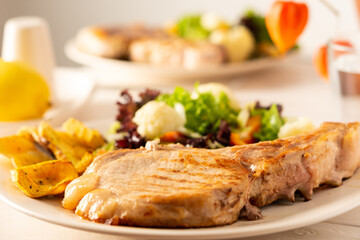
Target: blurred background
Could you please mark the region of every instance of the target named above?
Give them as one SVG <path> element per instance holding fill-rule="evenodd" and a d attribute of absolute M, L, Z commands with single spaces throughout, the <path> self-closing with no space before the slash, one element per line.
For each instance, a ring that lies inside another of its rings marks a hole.
<path fill-rule="evenodd" d="M 152 25 L 161 25 L 170 20 L 174 20 L 186 13 L 196 13 L 209 12 L 217 14 L 232 22 L 237 22 L 241 14 L 249 8 L 255 9 L 261 13 L 265 13 L 273 1 L 269 0 L 194 0 L 103 0 L 51 0 L 0 0 L 0 36 L 2 36 L 4 24 L 8 18 L 25 15 L 31 15 L 43 17 L 49 22 L 55 51 L 57 64 L 61 66 L 76 66 L 76 64 L 67 59 L 63 51 L 64 44 L 75 36 L 76 32 L 83 26 L 94 24 L 105 24 L 114 23 L 125 24 L 137 22 L 141 22 Z M 353 30 L 359 28 L 359 22 L 357 18 L 356 8 L 354 0 L 327 0 L 339 11 L 339 19 L 321 3 L 321 0 L 306 0 L 310 10 L 309 22 L 299 41 L 301 48 L 301 54 L 306 58 L 310 58 L 319 45 L 325 43 L 330 37 L 335 35 L 339 31 L 344 32 Z M 0 39 L 0 46 L 2 41 L 2 37 Z"/>

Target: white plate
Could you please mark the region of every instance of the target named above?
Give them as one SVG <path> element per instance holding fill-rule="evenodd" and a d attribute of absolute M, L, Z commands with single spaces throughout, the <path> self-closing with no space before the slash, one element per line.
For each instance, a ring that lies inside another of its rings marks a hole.
<path fill-rule="evenodd" d="M 26 214 L 48 222 L 72 228 L 88 231 L 130 237 L 137 237 L 141 239 L 225 239 L 255 236 L 283 231 L 301 227 L 323 221 L 350 210 L 360 205 L 360 170 L 351 179 L 345 180 L 342 186 L 335 188 L 319 190 L 314 195 L 312 200 L 305 202 L 300 200 L 293 204 L 285 201 L 281 201 L 262 208 L 263 219 L 255 221 L 240 220 L 232 225 L 208 228 L 188 229 L 171 229 L 112 226 L 95 223 L 81 219 L 71 211 L 61 208 L 61 198 L 51 198 L 33 199 L 28 197 L 23 194 L 11 183 L 9 171 L 11 167 L 9 162 L 0 158 L 0 198 L 14 208 Z M 96 127 L 101 131 L 105 131 L 112 120 L 94 122 L 88 126 Z"/>
<path fill-rule="evenodd" d="M 214 80 L 222 80 L 225 78 L 229 78 L 256 71 L 281 65 L 295 57 L 297 55 L 297 51 L 292 52 L 283 57 L 274 58 L 270 57 L 267 57 L 235 63 L 229 63 L 218 66 L 192 69 L 188 69 L 166 66 L 162 66 L 143 63 L 138 63 L 122 60 L 105 58 L 94 56 L 81 51 L 77 49 L 73 41 L 68 41 L 64 48 L 65 53 L 67 57 L 75 62 L 91 68 L 92 72 L 98 76 L 100 84 L 111 86 L 122 86 L 124 83 L 134 85 L 142 83 L 164 83 L 185 80 L 191 81 Z"/>
<path fill-rule="evenodd" d="M 54 96 L 51 107 L 44 115 L 41 119 L 36 119 L 24 121 L 10 122 L 0 122 L 0 136 L 6 136 L 15 133 L 21 126 L 35 126 L 42 120 L 46 120 L 55 126 L 61 123 L 75 113 L 80 110 L 83 105 L 87 102 L 95 86 L 95 82 L 90 75 L 73 68 L 56 68 L 54 75 L 54 87 L 52 95 Z"/>

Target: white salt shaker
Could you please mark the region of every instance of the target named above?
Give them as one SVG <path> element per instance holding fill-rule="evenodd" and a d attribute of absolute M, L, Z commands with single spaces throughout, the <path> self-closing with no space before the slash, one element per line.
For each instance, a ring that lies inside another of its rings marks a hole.
<path fill-rule="evenodd" d="M 54 98 L 53 73 L 55 65 L 55 61 L 50 33 L 48 23 L 43 18 L 32 16 L 25 16 L 21 17 L 10 18 L 5 24 L 4 29 L 2 52 L 2 59 L 5 61 L 19 61 L 24 62 L 36 69 L 46 80 L 52 93 L 52 97 Z"/>

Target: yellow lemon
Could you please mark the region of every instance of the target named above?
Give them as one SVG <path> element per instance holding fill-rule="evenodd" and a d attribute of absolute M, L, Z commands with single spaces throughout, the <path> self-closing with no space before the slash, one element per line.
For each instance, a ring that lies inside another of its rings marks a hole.
<path fill-rule="evenodd" d="M 5 62 L 0 59 L 0 121 L 17 121 L 31 119 L 40 118 L 49 107 L 50 103 L 49 99 L 50 95 L 49 89 L 43 77 L 32 68 L 23 63 L 17 62 Z"/>

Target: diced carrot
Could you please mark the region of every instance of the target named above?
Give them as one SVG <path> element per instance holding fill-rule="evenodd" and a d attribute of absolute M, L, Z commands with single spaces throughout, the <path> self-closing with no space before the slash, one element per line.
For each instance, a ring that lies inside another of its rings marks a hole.
<path fill-rule="evenodd" d="M 171 143 L 182 142 L 186 137 L 185 135 L 180 132 L 176 131 L 171 131 L 166 133 L 160 137 L 160 141 L 164 143 Z"/>
<path fill-rule="evenodd" d="M 231 133 L 230 138 L 230 144 L 233 145 L 240 145 L 254 143 L 256 142 L 256 140 L 253 136 L 254 133 L 260 130 L 261 126 L 261 116 L 259 115 L 255 115 L 257 116 L 250 117 L 246 125 L 246 128 L 241 132 L 235 132 Z"/>
<path fill-rule="evenodd" d="M 259 131 L 261 127 L 261 116 L 259 115 L 254 116 L 250 117 L 246 125 L 246 126 L 251 128 L 252 133 Z"/>
<path fill-rule="evenodd" d="M 241 133 L 237 132 L 232 132 L 230 135 L 230 145 L 242 145 L 246 144 L 241 138 Z"/>

